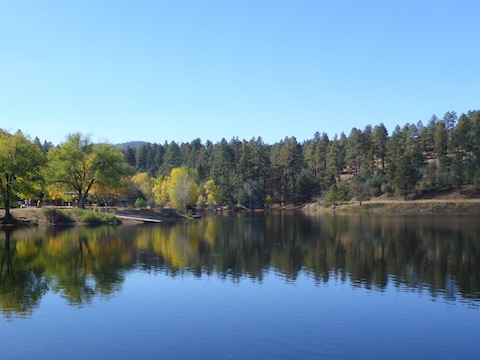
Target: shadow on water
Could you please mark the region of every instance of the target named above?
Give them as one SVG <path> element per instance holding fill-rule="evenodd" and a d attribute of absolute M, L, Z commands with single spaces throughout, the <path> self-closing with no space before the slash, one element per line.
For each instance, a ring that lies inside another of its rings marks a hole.
<path fill-rule="evenodd" d="M 0 307 L 6 319 L 12 316 L 27 317 L 37 308 L 42 297 L 49 291 L 60 294 L 71 306 L 85 306 L 97 297 L 108 298 L 121 289 L 127 273 L 133 270 L 162 273 L 174 277 L 183 273 L 199 277 L 212 275 L 237 282 L 247 278 L 260 283 L 268 273 L 280 274 L 288 281 L 295 282 L 300 274 L 311 278 L 313 284 L 328 283 L 331 279 L 348 280 L 351 286 L 383 291 L 390 286 L 429 293 L 434 298 L 441 297 L 448 301 L 467 301 L 477 305 L 480 298 L 480 226 L 473 215 L 400 216 L 328 215 L 320 217 L 291 213 L 265 215 L 238 214 L 226 216 L 207 216 L 200 220 L 168 226 L 131 226 L 90 228 L 48 229 L 41 231 L 37 229 L 5 230 L 0 239 Z"/>

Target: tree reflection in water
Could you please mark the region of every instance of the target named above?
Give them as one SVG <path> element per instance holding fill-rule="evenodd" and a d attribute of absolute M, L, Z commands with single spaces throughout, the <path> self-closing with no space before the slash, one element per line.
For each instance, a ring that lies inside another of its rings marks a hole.
<path fill-rule="evenodd" d="M 83 227 L 53 231 L 49 229 L 44 232 L 28 229 L 14 231 L 5 229 L 0 245 L 0 306 L 5 317 L 18 316 L 29 316 L 47 291 L 58 293 L 71 305 L 82 306 L 89 303 L 96 297 L 108 297 L 120 290 L 127 273 L 133 269 L 159 272 L 172 276 L 188 273 L 198 277 L 215 275 L 223 279 L 238 281 L 248 278 L 261 282 L 268 271 L 280 274 L 288 281 L 294 281 L 301 274 L 306 274 L 316 283 L 326 283 L 332 279 L 349 280 L 353 286 L 383 290 L 390 285 L 416 291 L 428 292 L 435 297 L 441 296 L 449 301 L 470 301 L 476 304 L 480 298 L 479 286 L 480 282 L 480 226 L 473 215 L 451 216 L 370 216 L 366 215 L 344 216 L 337 215 L 313 216 L 291 213 L 266 215 L 239 214 L 207 217 L 201 220 L 170 225 L 154 226 L 95 228 Z"/>
<path fill-rule="evenodd" d="M 29 317 L 32 313 L 33 309 L 37 308 L 41 299 L 48 289 L 48 283 L 44 276 L 44 268 L 37 261 L 35 244 L 12 242 L 11 238 L 12 230 L 7 227 L 4 232 L 5 238 L 1 243 L 0 252 L 0 307 L 6 319 L 10 319 L 14 313 L 20 317 Z"/>

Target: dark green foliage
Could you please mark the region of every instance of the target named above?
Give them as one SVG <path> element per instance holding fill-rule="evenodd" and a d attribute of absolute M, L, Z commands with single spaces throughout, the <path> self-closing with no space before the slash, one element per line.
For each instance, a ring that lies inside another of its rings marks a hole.
<path fill-rule="evenodd" d="M 385 177 L 382 173 L 377 175 L 370 175 L 370 176 L 367 180 L 368 187 L 369 193 L 371 196 L 376 197 L 382 195 L 382 185 L 385 181 Z"/>
<path fill-rule="evenodd" d="M 387 155 L 387 147 L 388 133 L 386 128 L 382 122 L 380 125 L 376 126 L 373 131 L 372 140 L 373 151 L 375 159 L 376 164 L 375 168 L 379 171 L 384 172 L 385 170 L 385 159 Z"/>
<path fill-rule="evenodd" d="M 480 194 L 480 170 L 477 170 L 474 176 L 474 190 L 478 193 Z"/>
<path fill-rule="evenodd" d="M 314 136 L 313 140 L 305 142 L 303 146 L 303 155 L 306 169 L 308 170 L 313 178 L 315 191 L 314 190 L 314 195 L 320 195 L 321 190 L 328 189 L 331 182 L 327 170 L 327 157 L 330 141 L 326 132 L 321 135 L 317 132 Z"/>
<path fill-rule="evenodd" d="M 121 223 L 115 216 L 97 211 L 93 210 L 79 210 L 78 212 L 81 222 L 91 226 L 98 225 L 105 225 L 110 224 L 115 225 Z"/>
<path fill-rule="evenodd" d="M 305 203 L 311 201 L 315 195 L 320 193 L 319 186 L 312 174 L 304 168 L 300 174 L 298 181 L 298 190 L 297 201 L 301 203 Z"/>
<path fill-rule="evenodd" d="M 127 160 L 139 171 L 146 171 L 152 176 L 168 174 L 171 168 L 184 165 L 198 171 L 198 184 L 213 179 L 217 185 L 220 205 L 242 204 L 247 207 L 263 208 L 268 197 L 268 203 L 292 204 L 308 202 L 325 194 L 326 203 L 338 203 L 348 201 L 352 198 L 361 201 L 384 194 L 391 196 L 396 194 L 407 198 L 419 193 L 451 189 L 460 190 L 464 184 L 480 184 L 477 174 L 480 169 L 480 111 L 471 111 L 457 118 L 456 112 L 447 112 L 442 119 L 433 115 L 425 127 L 422 122 L 396 127 L 390 136 L 383 122 L 376 126 L 367 125 L 363 131 L 353 127 L 348 137 L 343 133 L 330 139 L 326 133 L 316 132 L 311 140 L 300 143 L 292 136 L 272 145 L 265 144 L 261 138 L 240 141 L 237 137 L 214 144 L 208 141 L 204 144 L 198 138 L 189 143 L 144 144 L 135 150 L 126 149 Z"/>
<path fill-rule="evenodd" d="M 465 180 L 465 164 L 462 159 L 462 155 L 459 153 L 457 153 L 451 167 L 451 171 L 452 183 L 455 188 L 460 192 L 461 192 L 461 186 L 464 184 Z"/>
<path fill-rule="evenodd" d="M 364 150 L 364 140 L 363 133 L 359 129 L 353 128 L 348 139 L 346 147 L 345 159 L 347 166 L 347 171 L 355 175 L 360 173 L 365 165 L 366 154 Z"/>
<path fill-rule="evenodd" d="M 129 146 L 124 150 L 125 158 L 126 162 L 131 166 L 136 169 L 136 153 L 135 149 Z"/>
<path fill-rule="evenodd" d="M 134 205 L 135 208 L 141 208 L 146 206 L 146 200 L 143 198 L 140 197 L 136 199 Z"/>
<path fill-rule="evenodd" d="M 339 182 L 332 184 L 329 189 L 325 197 L 325 204 L 328 206 L 341 204 L 345 202 L 350 200 L 350 190 L 348 182 L 344 181 L 339 181 Z"/>
<path fill-rule="evenodd" d="M 473 186 L 480 194 L 480 111 L 476 110 L 457 116 L 455 112 L 448 112 L 440 119 L 433 114 L 426 126 L 421 122 L 396 127 L 390 135 L 383 123 L 375 126 L 368 125 L 362 130 L 353 127 L 348 136 L 343 133 L 330 139 L 326 133 L 316 132 L 312 139 L 299 143 L 295 137 L 288 137 L 272 145 L 265 144 L 261 138 L 223 140 L 215 144 L 209 141 L 204 144 L 198 138 L 188 143 L 165 142 L 164 144 L 130 143 L 123 146 L 126 162 L 138 172 L 147 172 L 150 177 L 167 176 L 174 167 L 184 166 L 197 170 L 196 181 L 200 185 L 212 178 L 217 186 L 220 206 L 240 204 L 250 208 L 261 208 L 275 204 L 295 204 L 308 202 L 325 195 L 325 202 L 329 204 L 341 203 L 353 199 L 360 201 L 385 194 L 389 196 L 398 195 L 407 198 L 421 193 L 453 189 L 460 191 L 467 185 Z M 46 154 L 53 144 L 35 139 L 34 143 Z M 133 195 L 131 205 L 139 195 Z M 141 198 L 135 205 L 141 205 Z"/>
<path fill-rule="evenodd" d="M 369 180 L 372 179 L 371 173 L 367 169 L 360 174 L 353 177 L 350 182 L 350 193 L 361 205 L 362 201 L 365 201 L 369 199 L 372 193 L 372 182 Z"/>
<path fill-rule="evenodd" d="M 232 146 L 224 138 L 222 141 L 214 147 L 212 157 L 210 162 L 211 166 L 210 177 L 214 179 L 220 199 L 220 204 L 225 205 L 231 205 L 235 204 L 235 194 L 238 194 L 238 191 L 235 191 L 235 185 L 238 187 L 242 186 L 242 182 L 238 181 L 234 183 L 236 169 L 235 162 L 235 155 Z"/>
<path fill-rule="evenodd" d="M 169 144 L 165 143 L 164 146 L 165 151 L 164 152 L 162 164 L 159 168 L 159 175 L 165 176 L 169 175 L 172 169 L 178 167 L 182 165 L 180 149 L 179 145 L 174 141 Z"/>
<path fill-rule="evenodd" d="M 397 194 L 403 196 L 406 200 L 408 196 L 415 191 L 415 187 L 419 179 L 419 173 L 418 168 L 415 164 L 413 159 L 411 155 L 407 154 L 400 157 L 395 172 L 393 179 L 393 185 Z"/>
<path fill-rule="evenodd" d="M 438 180 L 437 177 L 437 167 L 433 164 L 428 164 L 423 170 L 422 182 L 423 188 L 426 192 L 430 192 L 433 191 L 438 190 L 439 186 Z"/>

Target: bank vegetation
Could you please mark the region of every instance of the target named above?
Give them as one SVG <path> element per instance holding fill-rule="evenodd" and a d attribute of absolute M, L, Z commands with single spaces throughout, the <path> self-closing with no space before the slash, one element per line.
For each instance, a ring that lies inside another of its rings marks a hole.
<path fill-rule="evenodd" d="M 301 142 L 294 137 L 288 137 L 274 144 L 266 144 L 260 137 L 249 140 L 234 138 L 214 143 L 198 139 L 185 143 L 130 143 L 119 145 L 93 143 L 88 136 L 78 133 L 69 134 L 64 142 L 55 146 L 48 141 L 32 140 L 19 130 L 13 134 L 0 129 L 0 200 L 5 212 L 5 222 L 14 222 L 10 209 L 20 206 L 71 205 L 81 209 L 90 206 L 156 207 L 173 208 L 185 213 L 199 209 L 213 209 L 220 210 L 241 207 L 248 209 L 265 209 L 292 207 L 313 203 L 327 209 L 336 208 L 389 209 L 401 208 L 406 209 L 434 210 L 444 205 L 423 205 L 419 200 L 431 200 L 444 193 L 458 193 L 457 204 L 448 204 L 447 209 L 472 210 L 477 207 L 464 200 L 480 198 L 480 111 L 470 111 L 459 116 L 452 110 L 440 118 L 434 115 L 425 125 L 421 122 L 395 127 L 390 133 L 382 123 L 362 129 L 353 128 L 348 135 L 342 133 L 331 138 L 325 133 L 316 132 L 311 139 Z M 414 200 L 417 205 L 396 205 L 391 199 Z"/>

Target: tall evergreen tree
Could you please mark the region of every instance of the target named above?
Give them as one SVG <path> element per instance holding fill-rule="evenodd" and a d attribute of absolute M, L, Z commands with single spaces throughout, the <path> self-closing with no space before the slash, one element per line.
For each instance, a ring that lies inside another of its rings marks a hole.
<path fill-rule="evenodd" d="M 236 165 L 234 152 L 230 144 L 223 138 L 220 142 L 213 147 L 210 170 L 210 176 L 214 179 L 217 189 L 220 201 L 224 204 L 234 204 L 236 201 L 234 194 L 234 177 Z"/>
<path fill-rule="evenodd" d="M 403 196 L 406 201 L 409 195 L 414 191 L 419 178 L 419 174 L 418 169 L 412 158 L 411 154 L 402 154 L 398 160 L 397 166 L 395 168 L 393 183 L 395 190 L 397 194 Z"/>
<path fill-rule="evenodd" d="M 326 178 L 328 186 L 329 186 L 336 181 L 340 181 L 340 177 L 344 169 L 345 165 L 345 150 L 346 138 L 344 133 L 342 133 L 340 139 L 337 139 L 337 135 L 335 135 L 328 149 L 326 162 L 327 162 L 326 174 Z"/>
<path fill-rule="evenodd" d="M 345 160 L 348 171 L 355 175 L 360 173 L 362 169 L 363 160 L 366 154 L 363 151 L 363 136 L 362 131 L 357 129 L 358 128 L 353 128 L 348 138 L 346 149 L 346 153 Z"/>
<path fill-rule="evenodd" d="M 163 158 L 163 162 L 159 169 L 159 173 L 164 176 L 169 175 L 173 168 L 180 167 L 182 163 L 180 153 L 180 147 L 175 141 L 171 141 L 168 145 L 166 142 L 164 146 L 165 150 Z"/>
<path fill-rule="evenodd" d="M 381 123 L 374 127 L 372 138 L 375 160 L 376 164 L 376 168 L 381 170 L 383 174 L 385 171 L 385 160 L 387 153 L 387 147 L 388 133 L 386 128 L 383 123 Z"/>
<path fill-rule="evenodd" d="M 136 169 L 136 150 L 133 148 L 129 146 L 124 150 L 126 162 L 131 166 Z"/>
<path fill-rule="evenodd" d="M 158 175 L 163 164 L 163 161 L 165 153 L 165 149 L 163 145 L 161 144 L 154 144 L 154 153 L 153 164 L 152 175 L 150 176 L 156 176 Z"/>
<path fill-rule="evenodd" d="M 136 160 L 135 162 L 136 166 L 135 170 L 138 172 L 147 172 L 148 168 L 147 167 L 147 148 L 144 146 L 142 146 L 137 149 L 136 154 Z"/>

